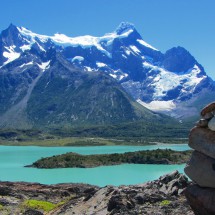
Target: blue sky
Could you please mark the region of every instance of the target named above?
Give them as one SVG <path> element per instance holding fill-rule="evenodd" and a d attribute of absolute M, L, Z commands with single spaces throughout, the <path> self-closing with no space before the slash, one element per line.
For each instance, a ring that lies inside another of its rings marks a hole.
<path fill-rule="evenodd" d="M 112 31 L 123 21 L 127 21 L 133 23 L 138 31 L 142 36 L 144 40 L 163 52 L 172 47 L 180 45 L 186 48 L 204 67 L 208 75 L 215 79 L 215 0 L 30 0 L 9 0 L 1 2 L 0 25 L 0 30 L 7 28 L 10 23 L 20 26 L 24 26 L 37 33 L 51 35 L 58 32 L 63 33 L 69 36 L 89 35 L 100 36 Z"/>

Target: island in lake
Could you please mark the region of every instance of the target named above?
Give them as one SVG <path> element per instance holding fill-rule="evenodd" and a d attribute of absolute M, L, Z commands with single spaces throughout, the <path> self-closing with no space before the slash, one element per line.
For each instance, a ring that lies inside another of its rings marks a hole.
<path fill-rule="evenodd" d="M 144 151 L 128 152 L 121 154 L 116 153 L 112 154 L 106 154 L 86 155 L 82 155 L 72 152 L 60 155 L 56 155 L 51 157 L 43 158 L 35 162 L 31 165 L 25 167 L 48 168 L 88 168 L 100 166 L 117 165 L 126 163 L 133 164 L 180 164 L 185 163 L 188 161 L 192 151 L 191 150 L 185 151 L 176 151 L 169 149 L 158 149 L 156 150 L 148 150 Z"/>

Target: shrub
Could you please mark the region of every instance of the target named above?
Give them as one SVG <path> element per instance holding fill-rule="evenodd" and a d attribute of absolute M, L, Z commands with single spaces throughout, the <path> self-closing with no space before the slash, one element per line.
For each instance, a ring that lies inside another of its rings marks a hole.
<path fill-rule="evenodd" d="M 0 211 L 3 210 L 3 205 L 0 204 Z"/>
<path fill-rule="evenodd" d="M 160 206 L 166 206 L 170 204 L 172 202 L 168 200 L 163 200 L 162 202 L 161 200 Z"/>
<path fill-rule="evenodd" d="M 46 212 L 48 212 L 52 210 L 56 207 L 56 205 L 50 202 L 45 201 L 33 200 L 26 200 L 25 202 L 24 200 L 23 206 L 27 208 L 38 209 L 38 210 L 42 210 Z"/>

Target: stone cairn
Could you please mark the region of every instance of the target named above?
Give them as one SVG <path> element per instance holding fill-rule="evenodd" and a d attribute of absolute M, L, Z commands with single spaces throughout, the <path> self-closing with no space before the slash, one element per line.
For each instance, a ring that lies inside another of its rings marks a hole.
<path fill-rule="evenodd" d="M 215 102 L 206 106 L 201 112 L 201 117 L 202 117 L 196 125 L 191 131 L 189 137 L 189 146 L 194 150 L 190 160 L 187 164 L 185 168 L 185 172 L 193 182 L 187 187 L 185 191 L 185 195 L 191 207 L 196 215 L 215 215 Z"/>

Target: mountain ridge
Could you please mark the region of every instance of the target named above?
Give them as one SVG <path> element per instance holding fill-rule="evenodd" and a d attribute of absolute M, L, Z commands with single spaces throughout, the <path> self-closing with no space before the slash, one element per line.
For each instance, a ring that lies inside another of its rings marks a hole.
<path fill-rule="evenodd" d="M 169 115 L 181 120 L 194 117 L 198 114 L 199 110 L 206 102 L 215 100 L 215 85 L 213 80 L 205 73 L 204 69 L 188 51 L 182 47 L 175 47 L 163 53 L 144 41 L 133 24 L 124 22 L 113 32 L 105 35 L 101 37 L 85 36 L 76 37 L 72 38 L 62 34 L 56 34 L 52 36 L 41 35 L 34 33 L 27 29 L 22 27 L 17 27 L 12 24 L 0 34 L 0 70 L 6 74 L 10 71 L 19 70 L 29 68 L 29 71 L 32 65 L 38 69 L 46 73 L 53 64 L 49 62 L 47 57 L 51 51 L 61 54 L 61 58 L 64 59 L 65 65 L 71 66 L 87 73 L 97 72 L 100 74 L 105 74 L 116 80 L 131 97 L 145 107 L 153 111 Z M 32 74 L 33 70 L 28 72 L 33 76 L 38 73 Z M 204 95 L 206 94 L 211 95 L 211 98 Z"/>
<path fill-rule="evenodd" d="M 55 127 L 64 127 L 86 125 L 97 125 L 119 123 L 143 119 L 159 118 L 159 116 L 140 106 L 123 89 L 117 81 L 108 75 L 97 71 L 91 72 L 87 72 L 75 66 L 69 61 L 65 59 L 61 53 L 52 48 L 46 52 L 39 51 L 32 47 L 32 49 L 21 54 L 19 58 L 11 63 L 7 64 L 1 69 L 0 76 L 1 87 L 0 94 L 0 127 L 9 128 L 20 128 L 27 129 L 32 128 Z M 32 60 L 31 63 L 26 63 L 29 58 Z"/>

